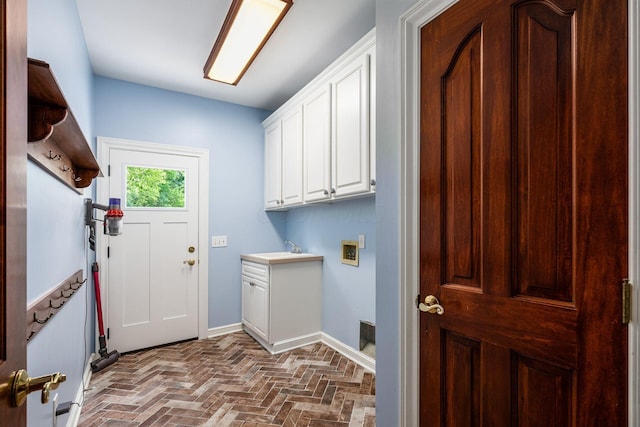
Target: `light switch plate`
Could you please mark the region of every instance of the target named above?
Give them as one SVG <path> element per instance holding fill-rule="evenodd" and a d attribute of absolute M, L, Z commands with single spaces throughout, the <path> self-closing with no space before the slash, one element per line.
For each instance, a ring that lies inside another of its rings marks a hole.
<path fill-rule="evenodd" d="M 212 241 L 211 246 L 214 247 L 227 247 L 227 236 L 212 236 Z"/>
<path fill-rule="evenodd" d="M 360 234 L 359 237 L 358 241 L 359 243 L 359 247 L 360 249 L 364 249 L 365 247 L 365 236 L 364 234 Z"/>

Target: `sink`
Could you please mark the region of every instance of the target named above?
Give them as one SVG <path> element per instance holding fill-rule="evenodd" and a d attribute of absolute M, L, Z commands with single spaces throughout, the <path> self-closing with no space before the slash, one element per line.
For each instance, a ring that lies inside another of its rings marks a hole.
<path fill-rule="evenodd" d="M 309 253 L 294 253 L 285 251 L 283 252 L 275 252 L 241 255 L 241 258 L 247 260 L 264 264 L 274 264 L 296 262 L 318 260 L 323 260 L 322 256 Z"/>

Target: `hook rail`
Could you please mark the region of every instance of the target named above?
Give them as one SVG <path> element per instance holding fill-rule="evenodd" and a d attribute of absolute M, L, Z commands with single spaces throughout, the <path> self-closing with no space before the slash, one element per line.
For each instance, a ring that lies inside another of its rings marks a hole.
<path fill-rule="evenodd" d="M 28 307 L 27 314 L 27 327 L 26 329 L 27 341 L 33 338 L 44 326 L 65 304 L 82 286 L 88 280 L 83 278 L 83 270 L 79 270 L 52 289 L 49 293 L 33 303 Z"/>

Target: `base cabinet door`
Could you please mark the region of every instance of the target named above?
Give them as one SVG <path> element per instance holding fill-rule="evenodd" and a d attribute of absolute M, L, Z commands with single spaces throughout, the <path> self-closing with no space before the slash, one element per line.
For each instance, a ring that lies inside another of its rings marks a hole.
<path fill-rule="evenodd" d="M 268 341 L 269 339 L 269 313 L 268 315 L 269 299 L 268 284 L 246 276 L 242 276 L 242 317 L 243 323 L 261 337 Z"/>

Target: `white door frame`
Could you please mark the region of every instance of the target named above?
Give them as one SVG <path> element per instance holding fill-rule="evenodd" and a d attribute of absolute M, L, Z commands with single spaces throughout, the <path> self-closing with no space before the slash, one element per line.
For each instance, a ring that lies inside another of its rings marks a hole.
<path fill-rule="evenodd" d="M 400 267 L 400 364 L 400 383 L 401 427 L 419 426 L 419 316 L 414 304 L 415 297 L 419 292 L 419 130 L 420 122 L 419 96 L 420 58 L 420 29 L 459 0 L 421 0 L 400 17 L 401 37 L 401 136 Z M 640 224 L 637 219 L 640 215 L 640 125 L 638 118 L 640 111 L 640 8 L 635 0 L 628 0 L 629 26 L 629 235 L 629 277 L 634 284 L 632 321 L 629 327 L 629 380 L 628 389 L 629 427 L 640 427 L 640 327 L 636 319 L 640 319 Z"/>
<path fill-rule="evenodd" d="M 209 149 L 195 148 L 114 138 L 98 136 L 97 141 L 97 159 L 103 173 L 107 171 L 108 166 L 109 152 L 111 148 L 126 150 L 148 152 L 195 157 L 198 159 L 199 180 L 198 191 L 199 206 L 198 219 L 198 241 L 200 257 L 198 280 L 198 339 L 208 338 L 208 261 L 209 191 Z M 100 265 L 107 265 L 106 251 L 107 241 L 102 234 L 96 232 L 96 258 Z M 108 301 L 105 297 L 108 293 L 108 269 L 101 269 L 100 273 L 101 279 L 104 279 L 104 285 L 101 289 L 105 326 L 108 325 Z M 108 200 L 108 180 L 98 180 L 96 188 L 96 203 L 105 204 Z M 126 228 L 122 231 L 126 233 Z"/>

